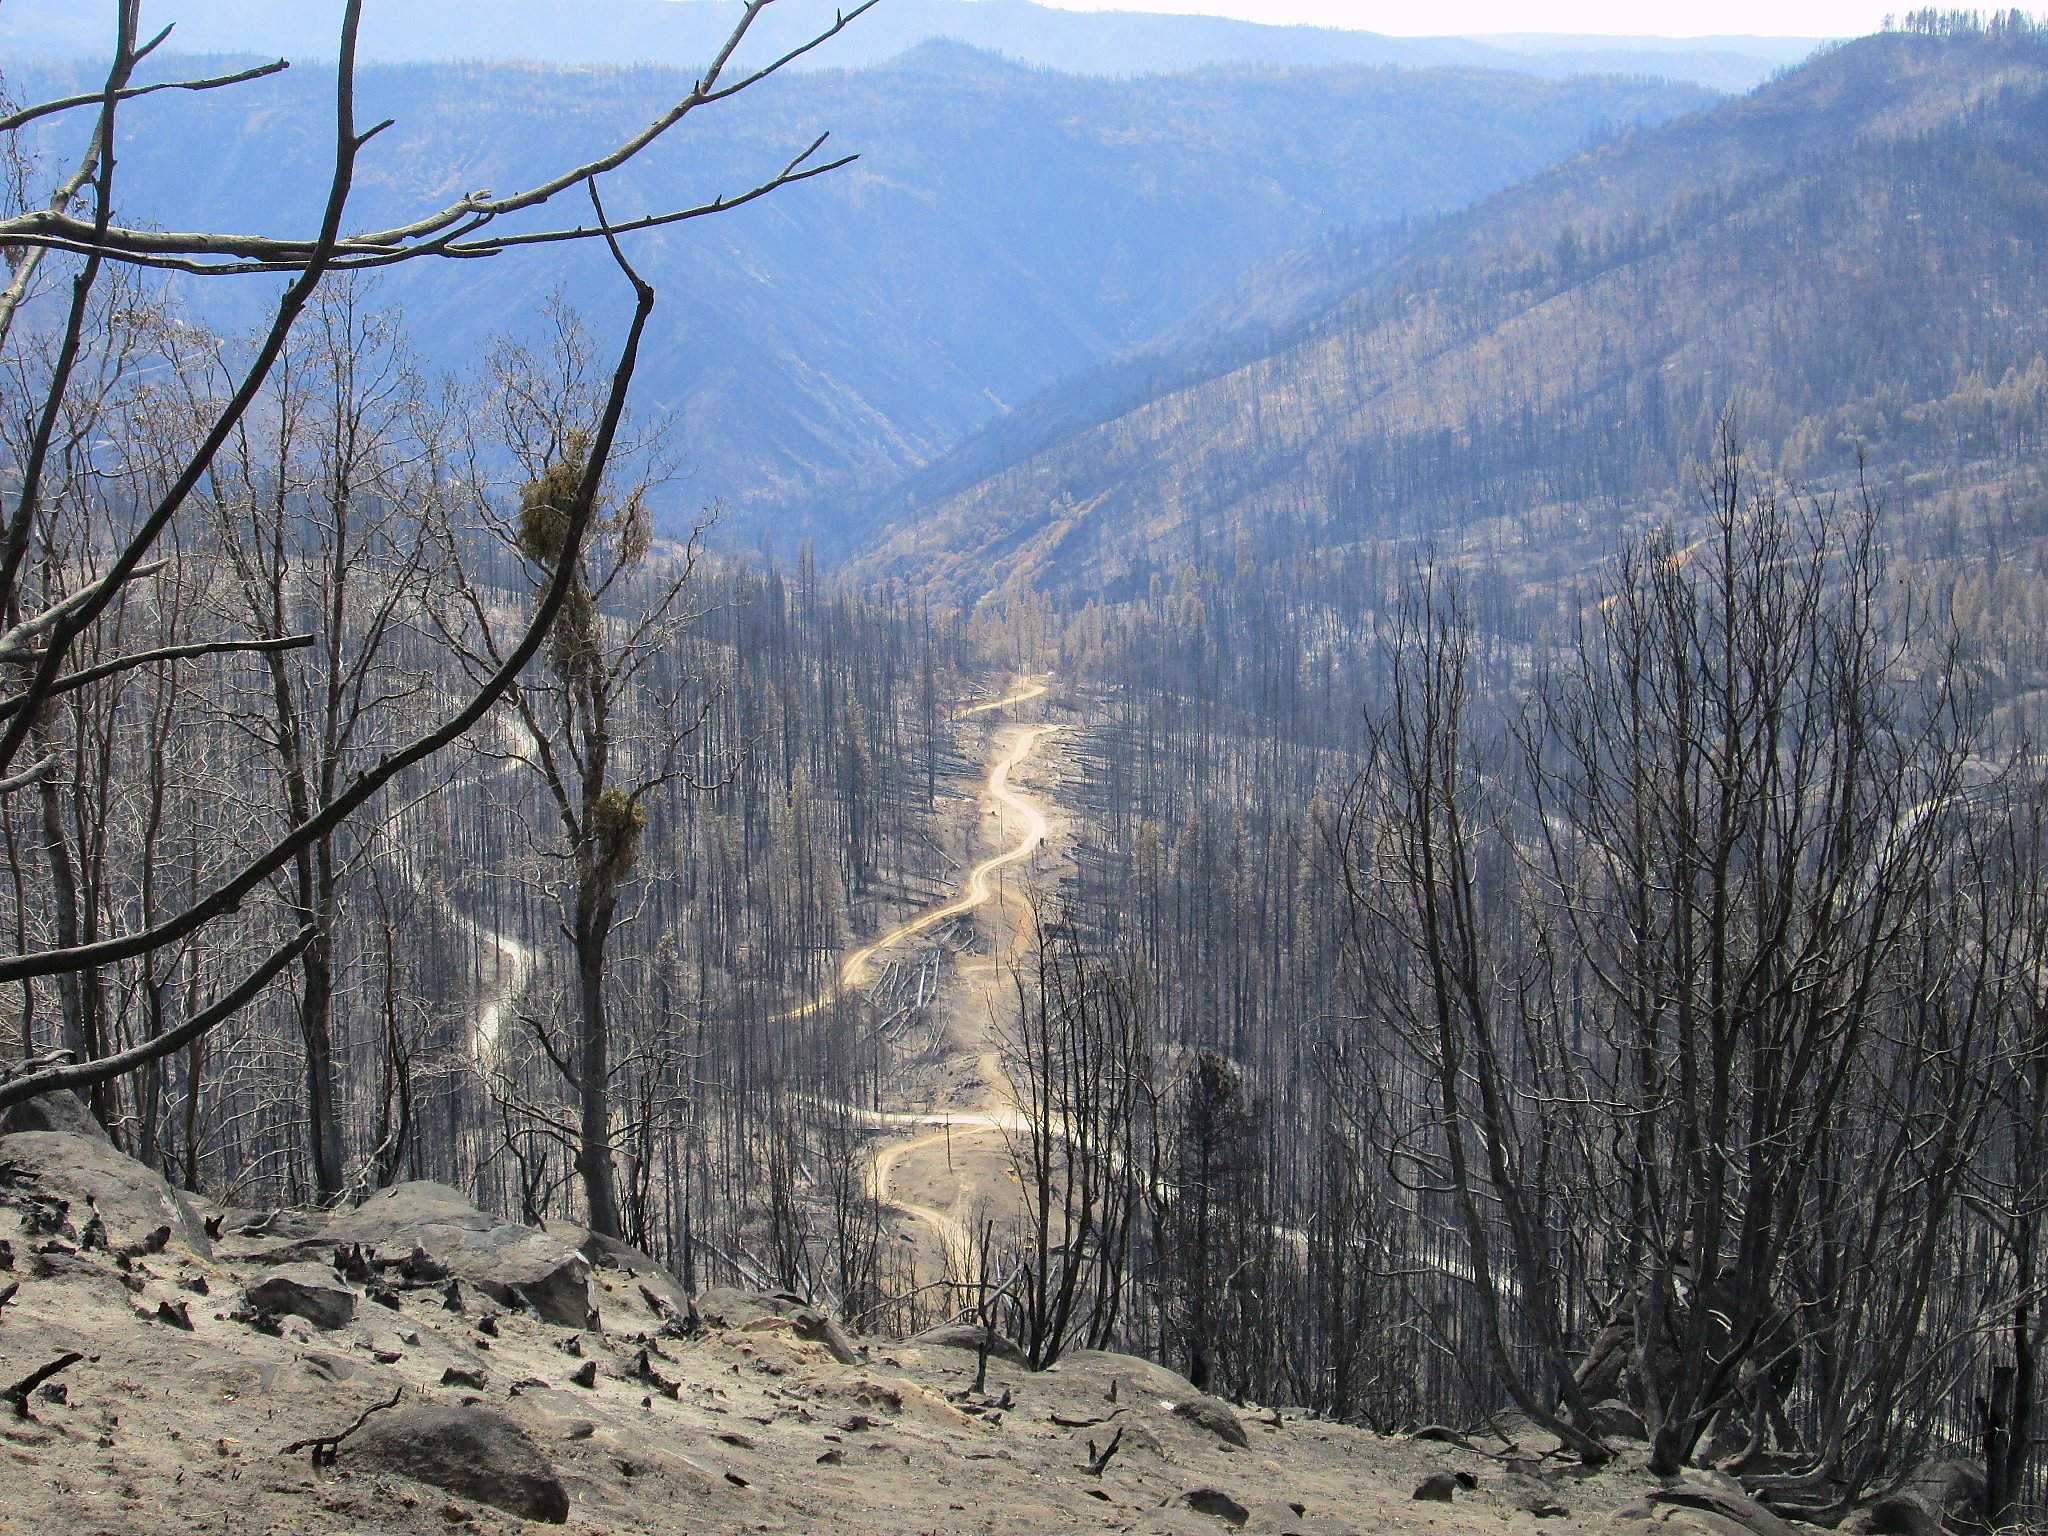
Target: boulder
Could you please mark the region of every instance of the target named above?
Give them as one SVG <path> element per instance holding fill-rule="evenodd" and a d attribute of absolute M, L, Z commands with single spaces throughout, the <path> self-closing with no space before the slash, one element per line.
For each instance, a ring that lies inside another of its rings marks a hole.
<path fill-rule="evenodd" d="M 1248 1437 L 1234 1410 L 1220 1399 L 1201 1393 L 1195 1393 L 1173 1402 L 1171 1413 L 1207 1431 L 1226 1443 L 1237 1448 L 1249 1448 Z"/>
<path fill-rule="evenodd" d="M 575 1223 L 549 1219 L 543 1229 L 546 1235 L 569 1244 L 582 1254 L 595 1271 L 619 1277 L 621 1291 L 645 1305 L 659 1323 L 669 1317 L 688 1318 L 692 1299 L 679 1280 L 664 1266 L 644 1252 L 616 1239 L 605 1237 Z"/>
<path fill-rule="evenodd" d="M 221 1227 L 232 1236 L 260 1239 L 304 1240 L 318 1238 L 325 1230 L 327 1219 L 325 1213 L 282 1208 L 255 1210 L 228 1208 L 221 1213 Z"/>
<path fill-rule="evenodd" d="M 109 1248 L 134 1252 L 154 1251 L 173 1241 L 202 1257 L 211 1258 L 213 1249 L 200 1220 L 189 1204 L 155 1171 L 121 1154 L 105 1140 L 58 1131 L 30 1131 L 0 1137 L 0 1202 L 22 1206 L 60 1202 L 68 1206 L 67 1221 L 72 1232 L 81 1235 L 97 1216 Z"/>
<path fill-rule="evenodd" d="M 738 1330 L 785 1326 L 798 1338 L 822 1345 L 841 1364 L 856 1364 L 860 1360 L 856 1349 L 834 1319 L 791 1293 L 762 1293 L 715 1287 L 699 1294 L 693 1302 L 695 1314 L 704 1327 Z"/>
<path fill-rule="evenodd" d="M 1091 1391 L 1111 1405 L 1145 1402 L 1170 1414 L 1177 1404 L 1202 1399 L 1222 1407 L 1235 1425 L 1236 1417 L 1224 1403 L 1203 1394 L 1181 1375 L 1153 1361 L 1134 1356 L 1094 1350 L 1075 1350 L 1062 1355 L 1044 1374 L 1069 1384 L 1076 1395 Z"/>
<path fill-rule="evenodd" d="M 1650 1435 L 1643 1417 L 1632 1405 L 1618 1399 L 1608 1399 L 1592 1405 L 1588 1413 L 1586 1428 L 1595 1436 L 1602 1439 L 1622 1439 L 1646 1443 Z"/>
<path fill-rule="evenodd" d="M 1550 1453 L 1561 1448 L 1564 1443 L 1555 1432 L 1539 1424 L 1530 1416 L 1518 1410 L 1510 1409 L 1496 1414 L 1489 1422 L 1490 1431 L 1508 1446 L 1539 1455 Z"/>
<path fill-rule="evenodd" d="M 1943 1523 L 1928 1502 L 1915 1490 L 1900 1489 L 1872 1501 L 1864 1513 L 1864 1518 L 1855 1522 L 1857 1529 L 1871 1536 L 1944 1536 Z"/>
<path fill-rule="evenodd" d="M 1654 1503 L 1673 1505 L 1714 1516 L 1756 1536 L 1798 1536 L 1793 1526 L 1747 1494 L 1729 1489 L 1689 1481 L 1674 1486 L 1657 1489 L 1649 1495 Z"/>
<path fill-rule="evenodd" d="M 1857 1527 L 1873 1536 L 1953 1536 L 1983 1529 L 1986 1492 L 1983 1467 L 1967 1460 L 1953 1459 L 1932 1463 L 1918 1470 L 1899 1487 L 1869 1503 L 1856 1519 Z"/>
<path fill-rule="evenodd" d="M 82 1099 L 68 1090 L 40 1095 L 0 1111 L 0 1136 L 37 1131 L 71 1134 L 111 1145 L 105 1130 Z"/>
<path fill-rule="evenodd" d="M 1244 1525 L 1250 1515 L 1247 1507 L 1226 1491 L 1210 1486 L 1189 1489 L 1181 1495 L 1181 1501 L 1192 1511 L 1223 1521 L 1234 1527 Z"/>
<path fill-rule="evenodd" d="M 251 1310 L 272 1314 L 297 1316 L 326 1331 L 343 1327 L 354 1319 L 358 1293 L 336 1279 L 332 1271 L 310 1263 L 284 1266 L 268 1271 L 246 1286 L 246 1298 Z"/>
<path fill-rule="evenodd" d="M 1944 1526 L 1951 1531 L 1967 1531 L 1982 1527 L 1987 1498 L 1984 1467 L 1972 1461 L 1956 1458 L 1930 1464 L 1913 1475 L 1909 1485 L 1935 1512 Z"/>
<path fill-rule="evenodd" d="M 920 1345 L 961 1350 L 978 1354 L 987 1335 L 983 1327 L 971 1323 L 959 1322 L 940 1326 L 916 1335 L 913 1342 Z M 1025 1361 L 1024 1351 L 1015 1342 L 998 1332 L 989 1349 L 990 1357 L 1021 1366 Z"/>
<path fill-rule="evenodd" d="M 390 1256 L 420 1249 L 461 1281 L 506 1307 L 526 1305 L 546 1321 L 581 1330 L 593 1323 L 589 1259 L 562 1238 L 481 1213 L 453 1187 L 419 1180 L 386 1188 L 330 1223 L 320 1241 L 329 1244 L 360 1244 Z M 275 1257 L 301 1256 L 288 1251 Z"/>
<path fill-rule="evenodd" d="M 541 1449 L 509 1419 L 482 1408 L 434 1404 L 377 1414 L 340 1448 L 345 1462 L 394 1473 L 528 1519 L 560 1524 L 566 1521 L 569 1508 L 568 1494 Z"/>

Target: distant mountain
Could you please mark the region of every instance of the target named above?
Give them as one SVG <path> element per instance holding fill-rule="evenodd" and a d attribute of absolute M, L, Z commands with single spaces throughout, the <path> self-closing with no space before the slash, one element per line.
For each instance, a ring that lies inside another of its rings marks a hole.
<path fill-rule="evenodd" d="M 1546 80 L 1487 71 L 1237 70 L 1116 82 L 1028 69 L 955 44 L 929 44 L 882 67 L 784 77 L 702 114 L 634 167 L 608 199 L 618 217 L 740 190 L 828 127 L 857 165 L 736 212 L 635 237 L 633 251 L 661 293 L 635 398 L 641 409 L 674 415 L 687 479 L 675 491 L 680 515 L 707 501 L 814 504 L 827 488 L 894 481 L 1002 411 L 1159 333 L 1258 264 L 1326 232 L 1455 209 L 1574 151 L 1614 124 L 1661 121 L 1714 99 L 1698 87 L 1608 79 Z M 359 85 L 361 118 L 398 120 L 366 153 L 351 217 L 368 226 L 441 204 L 465 188 L 506 188 L 634 130 L 689 87 L 686 76 L 661 68 L 564 70 L 512 65 L 369 66 Z M 156 96 L 127 108 L 120 184 L 127 215 L 172 226 L 304 230 L 315 225 L 329 150 L 329 81 L 311 67 L 215 97 Z M 599 320 L 625 303 L 617 276 L 599 252 L 554 250 L 486 261 L 415 265 L 385 282 L 429 360 L 452 366 L 475 354 L 485 332 L 522 321 L 558 285 Z M 262 284 L 188 284 L 188 302 L 219 321 L 240 319 Z"/>
<path fill-rule="evenodd" d="M 949 38 L 1023 63 L 1071 72 L 1125 76 L 1234 64 L 1277 66 L 1385 65 L 1511 69 L 1555 77 L 1579 73 L 1644 74 L 1739 92 L 1810 52 L 1820 39 L 1725 37 L 1674 40 L 1625 37 L 1396 38 L 1347 29 L 1266 25 L 1202 16 L 1063 11 L 1015 0 L 886 0 L 834 45 L 830 62 L 846 68 L 879 62 L 927 40 Z M 645 63 L 697 67 L 726 34 L 740 10 L 737 0 L 436 0 L 426 5 L 369 0 L 361 57 L 384 62 L 521 59 L 554 64 Z M 274 51 L 297 59 L 332 53 L 339 0 L 151 0 L 144 13 L 151 28 L 176 20 L 176 47 L 189 52 Z M 104 50 L 108 8 L 85 0 L 9 0 L 0 7 L 0 58 L 70 57 Z M 753 56 L 788 47 L 831 16 L 837 0 L 785 0 L 761 16 Z"/>
<path fill-rule="evenodd" d="M 1176 353 L 1154 352 L 997 423 L 867 513 L 875 527 L 863 564 L 970 598 L 1020 582 L 1079 596 L 1138 592 L 1186 562 L 1249 561 L 1281 581 L 1321 582 L 1367 543 L 1393 537 L 1456 550 L 1474 539 L 1522 574 L 1569 569 L 1621 519 L 1672 509 L 1724 405 L 1733 401 L 1750 444 L 1804 484 L 1853 487 L 1860 451 L 1874 480 L 2016 538 L 2048 532 L 2042 453 L 2048 410 L 2048 43 L 2038 36 L 1879 36 L 1837 47 L 1754 96 L 1604 145 L 1407 239 L 1337 243 L 1250 277 L 1206 312 L 1207 335 Z"/>

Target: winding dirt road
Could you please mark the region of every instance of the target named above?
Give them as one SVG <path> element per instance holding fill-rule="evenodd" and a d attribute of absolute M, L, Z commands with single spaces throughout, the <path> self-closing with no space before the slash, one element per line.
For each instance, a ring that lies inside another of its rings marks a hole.
<path fill-rule="evenodd" d="M 962 1199 L 950 1210 L 917 1199 L 898 1185 L 904 1164 L 943 1148 L 949 1170 L 957 1150 L 986 1160 L 992 1149 L 976 1145 L 1022 1127 L 993 1033 L 982 1029 L 977 1040 L 976 1075 L 983 1089 L 979 1107 L 915 1113 L 855 1111 L 860 1121 L 876 1129 L 911 1133 L 879 1142 L 871 1154 L 866 1180 L 869 1196 L 925 1227 L 937 1240 L 940 1253 L 956 1265 L 969 1263 L 974 1238 L 961 1214 Z M 785 1017 L 798 1017 L 816 1011 L 867 980 L 878 955 L 944 923 L 1002 899 L 999 874 L 1029 857 L 1047 839 L 1049 819 L 1039 804 L 1013 786 L 1012 777 L 1061 726 L 1033 725 L 1012 731 L 987 773 L 983 793 L 1018 832 L 1014 841 L 974 866 L 959 894 L 904 921 L 845 959 L 834 985 Z M 1048 693 L 1047 681 L 1025 678 L 1002 697 L 959 711 L 956 720 L 1032 702 Z M 993 1149 L 998 1163 L 1007 1162 L 1007 1143 Z"/>
<path fill-rule="evenodd" d="M 1024 832 L 1017 843 L 974 866 L 960 895 L 911 917 L 845 958 L 835 982 L 811 999 L 780 1016 L 784 1019 L 804 1017 L 830 1006 L 839 997 L 865 983 L 877 955 L 987 903 L 995 897 L 998 872 L 1029 857 L 1044 841 L 1048 827 L 1046 817 L 1036 804 L 1010 788 L 1010 775 L 1030 757 L 1040 742 L 1060 729 L 1056 724 L 1032 727 L 1018 734 L 1007 753 L 993 763 L 984 786 L 985 792 L 1023 820 Z M 960 711 L 956 720 L 1022 703 L 1044 696 L 1049 689 L 1045 680 L 1022 680 L 1006 696 Z"/>

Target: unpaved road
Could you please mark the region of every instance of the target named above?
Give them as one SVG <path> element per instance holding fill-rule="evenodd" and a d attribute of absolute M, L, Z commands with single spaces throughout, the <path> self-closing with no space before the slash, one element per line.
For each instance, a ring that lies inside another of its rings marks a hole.
<path fill-rule="evenodd" d="M 910 1133 L 880 1140 L 871 1155 L 866 1180 L 870 1196 L 920 1224 L 935 1238 L 940 1255 L 956 1266 L 970 1263 L 974 1239 L 964 1215 L 970 1193 L 997 1190 L 1006 1182 L 1007 1134 L 1022 1127 L 989 1016 L 990 999 L 983 994 L 980 1008 L 964 1007 L 957 1012 L 972 1020 L 981 1103 L 968 1109 L 917 1113 L 859 1112 L 859 1117 L 877 1129 Z M 1002 898 L 999 874 L 1026 859 L 1044 844 L 1049 831 L 1046 810 L 1012 784 L 1012 777 L 1061 726 L 1024 725 L 1006 733 L 987 774 L 982 790 L 1016 835 L 1002 850 L 975 864 L 959 894 L 903 922 L 847 957 L 833 986 L 786 1016 L 801 1016 L 827 1006 L 841 994 L 866 982 L 878 954 Z M 956 720 L 1026 704 L 1047 694 L 1047 681 L 1025 678 L 1002 697 L 960 711 Z M 932 1202 L 941 1185 L 950 1185 L 955 1197 L 948 1208 Z M 942 1168 L 919 1169 L 919 1163 L 942 1164 Z"/>
<path fill-rule="evenodd" d="M 1043 725 L 1016 734 L 1008 750 L 991 766 L 984 787 L 985 793 L 1022 819 L 1024 830 L 1017 843 L 974 866 L 960 895 L 922 912 L 891 929 L 846 958 L 834 983 L 811 999 L 784 1014 L 783 1018 L 803 1017 L 828 1007 L 840 996 L 866 982 L 876 956 L 901 943 L 988 903 L 996 894 L 996 874 L 1026 858 L 1043 843 L 1048 829 L 1047 819 L 1037 805 L 1010 787 L 1010 774 L 1031 756 L 1040 741 L 1060 730 L 1059 726 Z M 1023 679 L 1006 696 L 960 711 L 956 719 L 1017 705 L 1045 696 L 1048 686 L 1044 680 Z"/>

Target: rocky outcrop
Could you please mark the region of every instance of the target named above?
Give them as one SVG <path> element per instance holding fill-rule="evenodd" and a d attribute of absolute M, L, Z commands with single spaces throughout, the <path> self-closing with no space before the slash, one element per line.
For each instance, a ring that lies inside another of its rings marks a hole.
<path fill-rule="evenodd" d="M 159 1174 L 116 1151 L 106 1140 L 58 1131 L 31 1131 L 0 1137 L 0 1201 L 22 1211 L 28 1224 L 83 1246 L 138 1253 L 159 1251 L 173 1242 L 204 1258 L 213 1251 L 204 1227 L 190 1205 Z"/>
<path fill-rule="evenodd" d="M 792 1294 L 751 1292 L 715 1287 L 695 1297 L 695 1313 L 703 1326 L 715 1329 L 748 1330 L 785 1327 L 799 1339 L 822 1345 L 840 1364 L 855 1364 L 860 1358 L 850 1339 L 829 1315 Z"/>
<path fill-rule="evenodd" d="M 313 1264 L 298 1264 L 272 1269 L 247 1285 L 246 1297 L 250 1310 L 275 1316 L 294 1315 L 326 1331 L 345 1327 L 354 1318 L 358 1293 L 337 1280 L 332 1272 Z"/>
<path fill-rule="evenodd" d="M 1797 1536 L 1792 1525 L 1738 1488 L 1717 1486 L 1689 1480 L 1673 1486 L 1658 1489 L 1650 1495 L 1653 1503 L 1673 1505 L 1717 1517 L 1754 1536 Z"/>
<path fill-rule="evenodd" d="M 332 1220 L 318 1241 L 322 1246 L 355 1245 L 389 1256 L 410 1254 L 417 1247 L 461 1282 L 506 1307 L 529 1306 L 540 1317 L 564 1327 L 585 1328 L 596 1322 L 590 1290 L 591 1263 L 575 1246 L 558 1237 L 481 1213 L 453 1187 L 421 1180 L 397 1185 L 373 1195 L 359 1207 Z M 273 1256 L 284 1260 L 311 1257 L 311 1252 L 284 1250 Z"/>
<path fill-rule="evenodd" d="M 1611 1398 L 1593 1404 L 1590 1410 L 1586 1427 L 1596 1436 L 1604 1440 L 1621 1439 L 1642 1442 L 1648 1441 L 1648 1430 L 1642 1414 L 1626 1402 Z"/>
<path fill-rule="evenodd" d="M 1985 1504 L 1985 1482 L 1982 1468 L 1968 1461 L 1950 1460 L 1926 1466 L 1902 1485 L 1878 1497 L 1843 1525 L 1865 1536 L 1947 1536 L 1982 1529 Z"/>
<path fill-rule="evenodd" d="M 105 1129 L 79 1097 L 67 1090 L 39 1095 L 0 1111 L 0 1136 L 36 1131 L 60 1132 L 110 1144 Z"/>
<path fill-rule="evenodd" d="M 923 1346 L 964 1350 L 978 1354 L 987 1340 L 990 1358 L 1020 1365 L 1025 1362 L 1025 1353 L 1016 1343 L 1000 1333 L 995 1333 L 991 1342 L 987 1330 L 974 1324 L 962 1322 L 943 1325 L 916 1335 L 915 1342 Z"/>
<path fill-rule="evenodd" d="M 644 1252 L 620 1240 L 605 1237 L 575 1223 L 549 1219 L 544 1228 L 545 1234 L 573 1246 L 586 1258 L 599 1278 L 599 1309 L 609 1312 L 617 1309 L 609 1297 L 624 1297 L 628 1311 L 647 1310 L 657 1322 L 689 1317 L 692 1299 L 679 1280 L 664 1266 Z"/>
<path fill-rule="evenodd" d="M 343 1463 L 359 1465 L 405 1476 L 456 1495 L 490 1505 L 529 1520 L 563 1524 L 569 1512 L 569 1497 L 549 1460 L 524 1432 L 500 1414 L 474 1407 L 423 1405 L 373 1417 L 343 1448 Z"/>

